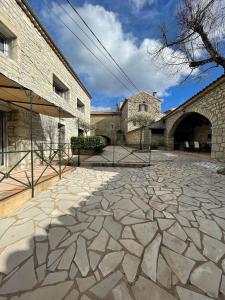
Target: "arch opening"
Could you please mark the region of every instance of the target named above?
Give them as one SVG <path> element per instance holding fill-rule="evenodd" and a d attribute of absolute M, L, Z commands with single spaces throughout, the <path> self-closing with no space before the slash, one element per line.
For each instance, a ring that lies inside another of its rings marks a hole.
<path fill-rule="evenodd" d="M 174 150 L 188 150 L 192 151 L 197 150 L 201 152 L 211 152 L 212 129 L 211 128 L 212 126 L 210 121 L 204 116 L 198 113 L 188 113 L 182 118 L 176 127 L 173 134 L 174 142 Z"/>
<path fill-rule="evenodd" d="M 111 144 L 111 140 L 108 136 L 102 135 L 101 136 L 105 138 L 107 142 L 107 145 L 110 145 Z"/>

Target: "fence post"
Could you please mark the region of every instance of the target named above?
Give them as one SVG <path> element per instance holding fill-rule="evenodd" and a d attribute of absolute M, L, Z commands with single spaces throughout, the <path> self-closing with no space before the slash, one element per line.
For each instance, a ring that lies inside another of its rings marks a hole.
<path fill-rule="evenodd" d="M 61 161 L 61 125 L 60 120 L 61 122 L 61 115 L 60 113 L 61 111 L 59 106 L 59 116 L 58 131 L 58 148 L 59 164 L 59 179 L 61 179 L 62 175 L 61 166 L 62 162 Z"/>
<path fill-rule="evenodd" d="M 30 119 L 30 144 L 31 162 L 31 183 L 32 197 L 34 197 L 34 165 L 33 148 L 33 94 L 31 90 L 29 90 L 27 94 L 28 94 L 30 106 L 30 115 L 29 113 Z"/>
<path fill-rule="evenodd" d="M 80 148 L 78 148 L 78 166 L 80 166 Z"/>

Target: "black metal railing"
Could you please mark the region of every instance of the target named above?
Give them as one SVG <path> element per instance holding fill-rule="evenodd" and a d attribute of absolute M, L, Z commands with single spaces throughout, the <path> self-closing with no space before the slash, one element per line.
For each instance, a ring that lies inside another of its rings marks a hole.
<path fill-rule="evenodd" d="M 40 143 L 37 147 L 28 150 L 14 151 L 5 151 L 0 153 L 0 155 L 5 155 L 8 159 L 8 163 L 9 167 L 0 170 L 0 200 L 2 200 L 29 189 L 32 191 L 32 196 L 34 196 L 35 188 L 36 186 L 57 176 L 61 179 L 62 175 L 71 168 L 76 166 L 77 161 L 71 151 L 70 144 L 66 143 L 57 144 L 49 143 Z"/>

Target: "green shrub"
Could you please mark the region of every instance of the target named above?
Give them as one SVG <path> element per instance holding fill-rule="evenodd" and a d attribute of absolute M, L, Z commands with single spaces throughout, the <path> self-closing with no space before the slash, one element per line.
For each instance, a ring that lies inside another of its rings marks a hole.
<path fill-rule="evenodd" d="M 86 137 L 80 136 L 78 137 L 72 137 L 71 140 L 71 145 L 72 153 L 74 154 L 76 153 L 78 149 L 85 150 L 90 150 L 101 151 L 107 144 L 107 142 L 105 138 L 101 136 L 94 136 Z"/>

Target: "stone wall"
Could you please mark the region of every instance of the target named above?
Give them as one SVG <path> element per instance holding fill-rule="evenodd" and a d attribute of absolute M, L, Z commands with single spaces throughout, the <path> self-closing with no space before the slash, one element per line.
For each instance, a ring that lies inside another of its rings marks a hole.
<path fill-rule="evenodd" d="M 174 145 L 174 140 L 173 135 L 177 127 L 182 119 L 189 113 L 195 112 L 200 114 L 204 116 L 211 122 L 212 128 L 212 149 L 211 154 L 212 158 L 221 159 L 225 159 L 225 76 L 223 76 L 210 85 L 191 99 L 182 105 L 177 109 L 171 113 L 167 115 L 164 119 L 165 129 L 165 140 L 166 144 L 169 149 L 173 149 Z"/>
<path fill-rule="evenodd" d="M 110 113 L 104 112 L 106 113 L 97 112 L 93 112 L 91 115 L 91 124 L 94 128 L 94 134 L 96 135 L 100 135 L 108 137 L 113 144 L 117 141 L 117 134 L 121 129 L 121 118 L 120 113 L 115 112 Z"/>
<path fill-rule="evenodd" d="M 90 121 L 90 96 L 71 68 L 57 49 L 53 50 L 54 46 L 48 40 L 35 19 L 30 19 L 26 13 L 27 9 L 23 4 L 23 0 L 0 0 L 1 13 L 0 14 L 0 23 L 14 36 L 13 47 L 13 57 L 7 57 L 4 53 L 0 52 L 0 69 L 2 74 L 31 90 L 41 97 L 72 113 L 76 118 L 80 118 L 88 122 Z M 23 110 L 19 110 L 13 107 L 9 107 L 16 119 L 8 124 L 9 132 L 13 132 L 13 139 L 9 134 L 9 146 L 20 143 L 19 148 L 26 145 L 26 140 L 28 139 L 26 122 L 27 116 Z M 65 138 L 68 143 L 71 136 L 77 135 L 78 131 L 76 119 L 65 119 L 61 122 L 65 125 Z M 53 92 L 53 74 L 69 89 L 69 95 L 67 100 Z M 77 111 L 77 98 L 85 104 L 85 113 Z M 38 129 L 36 132 L 37 139 L 43 140 L 42 134 Z M 42 128 L 45 123 L 41 124 L 43 117 L 39 115 L 39 127 Z"/>
<path fill-rule="evenodd" d="M 147 112 L 151 115 L 153 120 L 157 120 L 161 118 L 162 117 L 161 110 L 161 101 L 153 96 L 145 92 L 141 92 L 133 96 L 131 96 L 127 99 L 128 103 L 128 106 L 127 117 L 125 121 L 127 123 L 128 121 L 127 128 L 128 132 L 132 130 L 139 128 L 131 123 L 132 122 L 128 122 L 129 119 L 130 118 L 139 112 L 139 105 L 141 104 L 145 104 L 149 107 L 148 108 Z"/>

